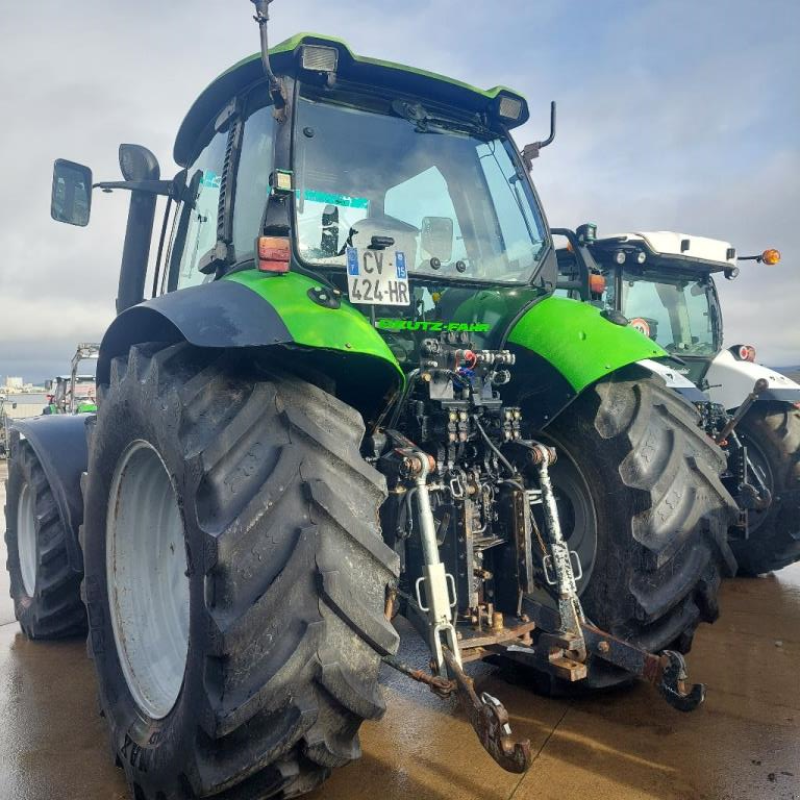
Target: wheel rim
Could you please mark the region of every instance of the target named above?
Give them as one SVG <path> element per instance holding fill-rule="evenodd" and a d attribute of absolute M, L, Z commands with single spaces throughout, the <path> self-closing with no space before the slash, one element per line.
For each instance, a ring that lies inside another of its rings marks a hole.
<path fill-rule="evenodd" d="M 25 592 L 29 597 L 33 597 L 35 592 L 37 559 L 37 549 L 34 504 L 34 496 L 27 481 L 22 488 L 18 507 L 17 520 L 17 545 L 22 579 Z"/>
<path fill-rule="evenodd" d="M 126 451 L 115 468 L 110 495 L 106 536 L 106 572 L 112 626 L 121 668 L 131 695 L 140 709 L 152 719 L 164 719 L 175 706 L 182 687 L 189 646 L 189 584 L 183 525 L 176 493 L 168 472 L 158 452 L 148 442 L 136 441 Z"/>

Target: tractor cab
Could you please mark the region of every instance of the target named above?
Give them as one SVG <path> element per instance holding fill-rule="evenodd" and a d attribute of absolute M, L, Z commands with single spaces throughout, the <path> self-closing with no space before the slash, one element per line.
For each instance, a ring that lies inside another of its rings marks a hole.
<path fill-rule="evenodd" d="M 723 319 L 714 277 L 721 274 L 731 281 L 739 275 L 737 260 L 755 260 L 770 265 L 778 262 L 780 255 L 777 250 L 768 250 L 759 256 L 738 258 L 735 248 L 729 242 L 668 231 L 626 233 L 597 238 L 595 225 L 583 225 L 574 232 L 564 231 L 575 238 L 557 251 L 561 291 L 622 315 L 630 325 L 660 345 L 668 354 L 682 363 L 681 371 L 695 383 L 702 386 L 708 369 L 723 348 Z M 737 360 L 753 361 L 756 353 L 752 347 L 737 345 L 731 348 L 731 356 Z"/>
<path fill-rule="evenodd" d="M 504 330 L 497 322 L 553 286 L 554 266 L 545 218 L 510 132 L 530 117 L 525 99 L 502 86 L 485 91 L 419 70 L 355 55 L 343 42 L 329 37 L 301 34 L 270 51 L 271 67 L 282 78 L 282 95 L 276 95 L 258 75 L 263 74 L 261 55 L 250 57 L 217 80 L 195 103 L 178 134 L 175 156 L 186 167 L 191 203 L 182 203 L 165 278 L 165 289 L 181 288 L 236 274 L 255 264 L 261 275 L 283 276 L 284 289 L 301 284 L 306 295 L 305 275 L 325 279 L 318 300 L 323 306 L 348 301 L 377 329 L 404 370 L 417 366 L 420 338 L 449 331 L 486 347 L 499 341 Z M 222 197 L 226 211 L 214 225 Z"/>
<path fill-rule="evenodd" d="M 45 409 L 45 414 L 76 413 L 86 413 L 96 411 L 96 391 L 95 376 L 90 374 L 76 375 L 73 383 L 71 375 L 58 376 L 46 382 L 48 405 Z"/>
<path fill-rule="evenodd" d="M 497 346 L 507 331 L 501 320 L 514 318 L 525 305 L 554 289 L 556 271 L 549 230 L 525 165 L 545 142 L 518 151 L 510 132 L 529 120 L 528 104 L 520 94 L 500 86 L 485 91 L 439 75 L 354 54 L 342 40 L 304 33 L 270 49 L 269 57 L 279 90 L 265 77 L 261 53 L 244 60 L 216 79 L 193 104 L 177 135 L 173 157 L 184 168 L 173 181 L 162 181 L 156 159 L 145 149 L 123 144 L 120 155 L 125 182 L 97 184 L 100 188 L 133 192 L 129 229 L 141 232 L 144 212 L 152 229 L 152 209 L 146 205 L 161 193 L 171 199 L 152 285 L 155 296 L 224 279 L 257 286 L 277 302 L 290 295 L 299 312 L 311 301 L 325 308 L 348 302 L 386 342 L 404 372 L 417 366 L 420 339 L 450 331 L 481 347 Z M 82 187 L 92 185 L 91 172 L 72 162 L 57 162 L 53 199 L 53 218 L 82 225 L 88 221 Z M 142 301 L 148 251 L 127 242 L 120 281 L 119 311 Z M 261 279 L 276 277 L 269 288 Z"/>
<path fill-rule="evenodd" d="M 99 356 L 99 344 L 79 344 L 71 361 L 71 374 L 58 376 L 45 382 L 45 386 L 47 393 L 48 404 L 43 411 L 44 415 L 61 414 L 79 414 L 97 412 L 97 402 L 96 377 L 94 373 L 88 373 L 79 374 L 78 369 L 87 362 L 96 362 Z"/>
<path fill-rule="evenodd" d="M 608 307 L 620 311 L 636 329 L 658 343 L 671 355 L 684 361 L 688 376 L 696 383 L 700 381 L 710 363 L 723 346 L 722 316 L 713 274 L 720 273 L 733 276 L 737 272 L 735 251 L 729 243 L 706 238 L 665 231 L 614 236 L 597 240 L 592 249 L 605 281 L 603 303 Z"/>

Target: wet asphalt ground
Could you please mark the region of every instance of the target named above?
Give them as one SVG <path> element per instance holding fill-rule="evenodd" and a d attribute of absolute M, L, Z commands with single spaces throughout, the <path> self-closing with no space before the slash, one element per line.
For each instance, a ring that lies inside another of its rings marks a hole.
<path fill-rule="evenodd" d="M 707 701 L 700 710 L 688 716 L 672 710 L 647 685 L 586 699 L 547 699 L 507 681 L 488 668 L 477 667 L 478 687 L 499 696 L 509 709 L 515 731 L 530 738 L 536 756 L 532 769 L 522 778 L 501 771 L 483 751 L 456 703 L 439 701 L 424 688 L 390 672 L 383 677 L 388 711 L 383 720 L 362 727 L 363 759 L 337 773 L 310 800 L 566 800 L 800 800 L 800 565 L 773 576 L 728 582 L 723 589 L 721 621 L 701 629 L 689 659 L 690 675 L 708 685 Z M 114 767 L 96 706 L 94 676 L 82 640 L 44 644 L 27 642 L 15 622 L 5 569 L 0 572 L 0 800 L 121 800 L 128 797 L 121 772 Z M 407 662 L 421 665 L 426 661 L 421 640 L 408 632 L 402 655 Z M 0 461 L 0 505 L 4 504 L 5 465 Z M 0 544 L 0 564 L 5 565 L 5 546 Z"/>

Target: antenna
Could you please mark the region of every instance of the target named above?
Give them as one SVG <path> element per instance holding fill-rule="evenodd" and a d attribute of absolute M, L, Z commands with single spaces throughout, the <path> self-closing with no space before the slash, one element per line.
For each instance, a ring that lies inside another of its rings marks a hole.
<path fill-rule="evenodd" d="M 279 79 L 273 72 L 270 61 L 268 32 L 269 14 L 269 6 L 275 0 L 251 0 L 255 7 L 256 13 L 254 19 L 258 23 L 260 32 L 262 62 L 268 79 L 277 117 L 285 107 L 287 100 L 285 91 Z"/>
<path fill-rule="evenodd" d="M 533 160 L 539 157 L 541 149 L 548 146 L 554 141 L 556 133 L 556 101 L 551 101 L 550 108 L 550 133 L 548 138 L 542 141 L 527 145 L 523 149 L 521 154 L 527 169 L 530 171 L 533 165 Z"/>

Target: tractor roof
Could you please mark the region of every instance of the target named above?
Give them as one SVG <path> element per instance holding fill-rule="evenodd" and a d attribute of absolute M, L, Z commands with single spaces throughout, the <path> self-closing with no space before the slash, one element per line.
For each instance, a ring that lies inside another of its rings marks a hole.
<path fill-rule="evenodd" d="M 654 266 L 670 268 L 683 271 L 701 270 L 705 272 L 716 272 L 736 266 L 736 251 L 729 242 L 672 231 L 653 231 L 623 233 L 597 239 L 597 244 L 604 248 L 612 248 L 618 244 L 633 245 L 643 250 L 647 256 L 645 268 Z"/>
<path fill-rule="evenodd" d="M 483 112 L 493 110 L 503 96 L 514 98 L 522 102 L 519 119 L 505 122 L 510 129 L 525 123 L 529 117 L 527 101 L 519 93 L 502 86 L 484 90 L 445 76 L 404 65 L 354 54 L 346 42 L 338 38 L 309 33 L 300 33 L 270 49 L 272 69 L 277 74 L 292 75 L 300 71 L 299 52 L 302 45 L 313 44 L 336 48 L 339 52 L 337 75 L 346 80 L 422 97 L 472 112 Z M 255 53 L 231 67 L 208 86 L 194 103 L 179 129 L 174 150 L 174 158 L 179 165 L 186 166 L 192 157 L 197 137 L 228 100 L 250 85 L 265 77 L 260 53 Z"/>

